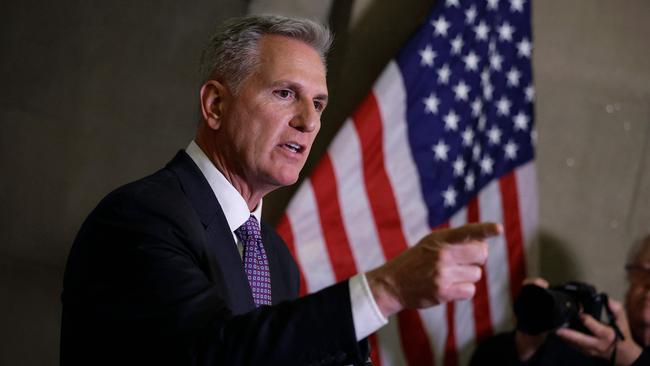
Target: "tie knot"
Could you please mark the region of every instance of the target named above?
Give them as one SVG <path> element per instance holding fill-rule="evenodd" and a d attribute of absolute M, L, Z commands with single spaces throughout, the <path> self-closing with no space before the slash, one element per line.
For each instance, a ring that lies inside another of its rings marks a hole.
<path fill-rule="evenodd" d="M 240 239 L 244 242 L 247 242 L 251 240 L 261 240 L 260 229 L 259 224 L 255 216 L 251 215 L 247 221 L 238 228 L 235 232 Z"/>

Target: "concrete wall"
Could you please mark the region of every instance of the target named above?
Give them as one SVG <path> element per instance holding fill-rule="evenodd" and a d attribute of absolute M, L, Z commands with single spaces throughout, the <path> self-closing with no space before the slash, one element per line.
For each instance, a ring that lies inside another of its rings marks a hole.
<path fill-rule="evenodd" d="M 540 255 L 541 273 L 555 282 L 576 278 L 595 284 L 615 297 L 621 299 L 625 288 L 623 266 L 628 248 L 635 239 L 650 230 L 650 50 L 647 38 L 650 33 L 650 2 L 642 0 L 620 2 L 602 1 L 538 1 L 534 3 L 533 27 L 535 39 L 534 72 L 537 93 L 536 120 L 539 137 L 538 150 L 538 174 L 540 194 Z"/>
<path fill-rule="evenodd" d="M 83 219 L 104 195 L 117 186 L 156 170 L 191 140 L 197 119 L 197 74 L 199 53 L 214 26 L 224 18 L 246 13 L 246 1 L 201 1 L 188 3 L 176 1 L 139 2 L 123 1 L 79 1 L 51 2 L 22 0 L 0 2 L 0 165 L 2 174 L 0 188 L 0 365 L 41 365 L 58 364 L 58 344 L 60 309 L 59 298 L 63 268 L 71 242 Z"/>
<path fill-rule="evenodd" d="M 42 365 L 58 363 L 59 297 L 62 271 L 71 241 L 84 218 L 102 196 L 116 186 L 156 170 L 191 139 L 196 118 L 196 70 L 199 52 L 216 21 L 246 12 L 248 1 L 202 1 L 189 4 L 172 1 L 150 3 L 86 1 L 48 4 L 31 0 L 0 2 L 0 169 L 0 300 L 0 364 Z M 540 193 L 540 273 L 555 282 L 579 278 L 593 283 L 620 299 L 625 287 L 621 269 L 626 251 L 633 238 L 650 231 L 650 53 L 646 39 L 650 32 L 650 2 L 639 0 L 621 2 L 538 0 L 533 5 L 534 63 L 537 93 L 536 120 L 539 136 L 537 161 Z M 347 6 L 344 1 L 328 2 L 337 7 L 348 7 L 350 29 L 341 29 L 330 65 L 329 81 L 332 103 L 307 170 L 315 163 L 345 117 L 352 111 L 389 59 L 425 15 L 433 1 L 403 0 L 398 2 L 358 0 Z M 304 6 L 308 0 L 259 1 L 251 2 L 251 9 L 268 12 L 279 6 L 281 11 L 325 18 L 328 11 Z M 265 203 L 265 217 L 275 221 L 294 189 L 288 188 L 274 193 Z"/>

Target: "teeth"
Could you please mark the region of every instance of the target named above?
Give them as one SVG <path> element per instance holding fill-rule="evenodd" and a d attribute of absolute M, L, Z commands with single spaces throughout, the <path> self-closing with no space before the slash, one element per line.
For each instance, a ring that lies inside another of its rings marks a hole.
<path fill-rule="evenodd" d="M 290 150 L 294 152 L 298 152 L 300 150 L 300 146 L 298 144 L 290 143 L 286 143 L 285 146 L 287 146 Z"/>

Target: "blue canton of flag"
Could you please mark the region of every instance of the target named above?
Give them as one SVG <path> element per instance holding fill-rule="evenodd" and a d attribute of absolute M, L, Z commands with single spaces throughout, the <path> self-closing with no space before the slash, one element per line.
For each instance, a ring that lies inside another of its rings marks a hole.
<path fill-rule="evenodd" d="M 444 222 L 482 189 L 486 184 L 533 159 L 533 146 L 535 135 L 532 122 L 534 93 L 530 60 L 532 49 L 530 22 L 530 2 L 523 0 L 496 0 L 478 1 L 447 0 L 440 2 L 427 21 L 396 57 L 407 89 L 407 114 L 409 139 L 429 213 L 429 224 L 434 227 Z"/>

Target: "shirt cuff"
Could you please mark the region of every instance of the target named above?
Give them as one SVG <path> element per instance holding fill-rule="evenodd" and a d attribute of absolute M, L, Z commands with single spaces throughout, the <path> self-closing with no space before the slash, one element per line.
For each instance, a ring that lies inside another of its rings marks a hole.
<path fill-rule="evenodd" d="M 388 319 L 382 314 L 371 292 L 364 273 L 360 273 L 349 279 L 350 298 L 352 309 L 352 313 L 357 342 L 362 340 L 388 323 Z"/>

